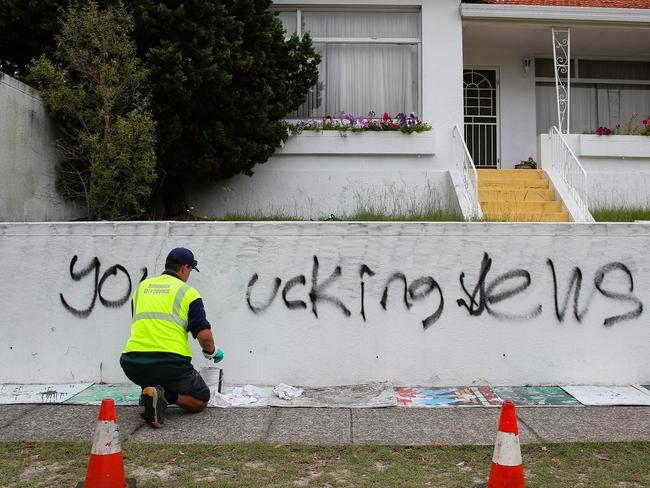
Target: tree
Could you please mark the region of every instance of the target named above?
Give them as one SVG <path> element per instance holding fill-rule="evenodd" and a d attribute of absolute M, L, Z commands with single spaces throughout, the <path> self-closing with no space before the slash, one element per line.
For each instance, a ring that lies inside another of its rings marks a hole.
<path fill-rule="evenodd" d="M 277 16 L 270 10 L 271 0 L 194 0 L 182 2 L 172 1 L 141 0 L 133 3 L 138 24 L 136 40 L 140 53 L 151 72 L 154 114 L 158 123 L 159 137 L 158 158 L 166 173 L 162 191 L 168 215 L 177 215 L 185 210 L 185 195 L 175 182 L 189 177 L 197 181 L 216 180 L 242 173 L 251 175 L 254 166 L 265 162 L 288 136 L 282 119 L 304 102 L 309 89 L 317 80 L 319 59 L 308 36 L 287 39 Z"/>
<path fill-rule="evenodd" d="M 82 201 L 86 206 L 88 217 L 94 219 L 124 219 L 143 214 L 143 206 L 151 194 L 156 179 L 155 166 L 155 125 L 148 108 L 148 99 L 141 89 L 147 80 L 148 72 L 140 65 L 131 36 L 134 22 L 122 3 L 101 11 L 95 2 L 91 2 L 82 7 L 70 7 L 63 16 L 61 33 L 55 37 L 57 44 L 53 61 L 44 55 L 30 67 L 29 81 L 40 89 L 46 108 L 58 124 L 62 135 L 56 142 L 63 157 L 58 176 L 59 189 L 66 198 Z"/>
<path fill-rule="evenodd" d="M 151 108 L 157 124 L 158 141 L 157 152 L 162 194 L 168 216 L 180 215 L 186 209 L 184 188 L 179 182 L 191 179 L 202 181 L 225 178 L 241 173 L 251 175 L 254 166 L 265 162 L 288 136 L 283 118 L 303 103 L 311 86 L 317 82 L 319 58 L 308 35 L 286 39 L 280 21 L 270 9 L 272 0 L 133 0 L 129 4 L 135 20 L 134 34 L 139 55 L 150 72 Z M 4 40 L 0 29 L 0 58 L 19 65 L 30 56 Z M 21 0 L 0 0 L 12 4 L 15 12 L 36 2 Z M 65 6 L 69 0 L 46 0 L 42 7 L 49 12 L 52 2 Z M 29 37 L 30 26 L 23 26 L 22 36 Z M 33 4 L 31 15 L 44 15 Z M 0 27 L 5 14 L 0 9 Z M 110 4 L 115 0 L 103 0 Z"/>

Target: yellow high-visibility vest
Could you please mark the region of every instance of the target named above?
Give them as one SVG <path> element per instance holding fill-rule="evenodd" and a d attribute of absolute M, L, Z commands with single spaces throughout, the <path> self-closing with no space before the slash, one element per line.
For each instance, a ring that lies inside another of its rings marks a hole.
<path fill-rule="evenodd" d="M 178 354 L 184 356 L 192 356 L 188 341 L 187 333 L 189 305 L 195 300 L 202 297 L 195 289 L 174 276 L 163 274 L 163 275 L 142 281 L 133 294 L 133 317 L 130 337 L 123 352 L 166 352 Z"/>

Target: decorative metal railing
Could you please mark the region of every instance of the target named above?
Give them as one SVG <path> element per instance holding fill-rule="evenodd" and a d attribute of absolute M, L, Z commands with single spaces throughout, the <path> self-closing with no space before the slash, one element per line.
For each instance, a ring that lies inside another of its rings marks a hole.
<path fill-rule="evenodd" d="M 552 29 L 556 96 L 558 120 L 558 127 L 561 133 L 568 134 L 570 130 L 570 96 L 571 74 L 571 55 L 570 46 L 571 44 L 570 27 L 562 28 L 553 27 Z"/>
<path fill-rule="evenodd" d="M 459 127 L 456 124 L 453 129 L 453 138 L 456 142 L 457 168 L 462 179 L 465 195 L 468 201 L 470 209 L 470 218 L 473 220 L 481 220 L 483 215 L 478 198 L 478 175 L 474 163 Z"/>
<path fill-rule="evenodd" d="M 568 190 L 572 195 L 576 203 L 586 216 L 590 215 L 589 209 L 588 188 L 588 179 L 586 171 L 556 126 L 552 126 L 549 132 L 549 136 L 551 143 L 551 154 L 552 160 L 551 165 L 560 175 L 564 181 Z"/>

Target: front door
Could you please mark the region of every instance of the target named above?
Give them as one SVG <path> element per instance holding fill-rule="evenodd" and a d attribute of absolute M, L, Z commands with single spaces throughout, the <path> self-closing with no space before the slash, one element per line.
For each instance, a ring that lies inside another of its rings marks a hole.
<path fill-rule="evenodd" d="M 497 73 L 496 69 L 465 69 L 463 74 L 464 118 L 464 135 L 466 144 L 476 167 L 499 168 L 498 106 Z"/>

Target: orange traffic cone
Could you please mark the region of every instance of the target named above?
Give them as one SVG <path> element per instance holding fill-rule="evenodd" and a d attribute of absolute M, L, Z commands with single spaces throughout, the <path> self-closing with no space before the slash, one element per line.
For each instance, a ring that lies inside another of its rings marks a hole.
<path fill-rule="evenodd" d="M 525 483 L 514 402 L 506 400 L 502 406 L 492 463 L 487 488 L 525 488 Z"/>
<path fill-rule="evenodd" d="M 93 444 L 87 470 L 85 481 L 78 484 L 76 488 L 135 488 L 135 479 L 125 479 L 124 468 L 115 407 L 113 399 L 103 399 L 101 405 L 93 438 Z"/>

